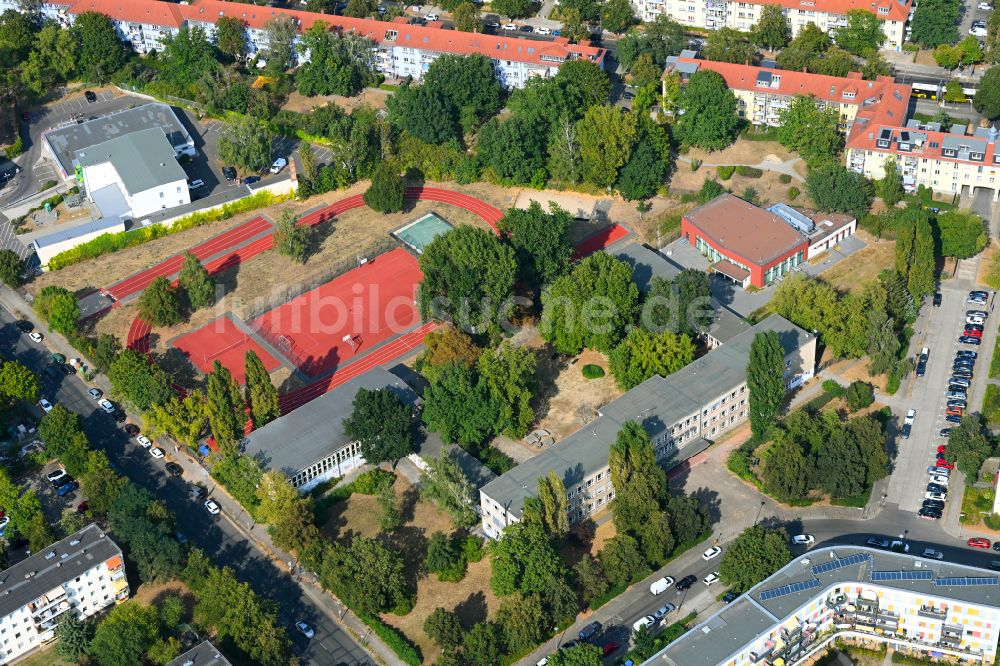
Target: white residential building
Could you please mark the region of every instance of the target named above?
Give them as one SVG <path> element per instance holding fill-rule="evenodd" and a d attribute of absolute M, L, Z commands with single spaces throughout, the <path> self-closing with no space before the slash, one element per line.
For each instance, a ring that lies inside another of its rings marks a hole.
<path fill-rule="evenodd" d="M 951 663 L 994 664 L 1000 627 L 1000 579 L 994 571 L 901 553 L 850 545 L 820 548 L 798 558 L 696 626 L 647 661 L 642 666 L 791 666 L 807 662 L 835 639 L 884 642 L 897 651 L 922 659 L 945 658 Z"/>
<path fill-rule="evenodd" d="M 858 0 L 705 0 L 633 0 L 637 16 L 644 22 L 654 21 L 660 14 L 667 14 L 683 25 L 712 29 L 726 27 L 747 32 L 759 21 L 764 5 L 773 4 L 781 6 L 793 36 L 811 22 L 827 33 L 847 25 L 847 12 L 858 9 L 874 13 L 882 22 L 882 27 L 886 37 L 882 47 L 900 51 L 904 40 L 904 28 L 910 12 L 911 0 L 877 0 L 873 2 L 862 2 Z"/>
<path fill-rule="evenodd" d="M 95 524 L 91 524 L 74 534 L 0 572 L 0 663 L 8 663 L 55 638 L 55 628 L 61 615 L 66 612 L 76 612 L 81 619 L 91 616 L 105 608 L 129 598 L 129 587 L 125 574 L 122 550 Z"/>

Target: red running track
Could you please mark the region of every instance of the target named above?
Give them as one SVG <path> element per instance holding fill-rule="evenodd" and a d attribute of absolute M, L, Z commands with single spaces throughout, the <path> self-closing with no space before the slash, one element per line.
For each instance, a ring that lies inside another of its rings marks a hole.
<path fill-rule="evenodd" d="M 196 257 L 202 260 L 243 242 L 273 227 L 265 218 L 258 216 L 241 225 L 208 240 L 190 250 Z M 184 259 L 183 253 L 171 257 L 157 265 L 123 280 L 107 288 L 106 292 L 118 301 L 143 290 L 158 277 L 168 277 L 179 272 Z"/>

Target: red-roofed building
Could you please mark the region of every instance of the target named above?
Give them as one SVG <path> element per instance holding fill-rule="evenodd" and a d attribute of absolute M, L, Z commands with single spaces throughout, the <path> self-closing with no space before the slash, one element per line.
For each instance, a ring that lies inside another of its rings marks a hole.
<path fill-rule="evenodd" d="M 668 59 L 668 71 L 677 71 L 685 81 L 695 71 L 706 69 L 719 73 L 737 97 L 740 115 L 755 125 L 778 126 L 781 111 L 788 107 L 796 95 L 812 96 L 819 106 L 836 110 L 839 114 L 841 131 L 848 132 L 858 116 L 866 118 L 870 121 L 905 124 L 907 107 L 911 89 L 910 85 L 898 84 L 890 77 L 883 76 L 874 81 L 864 81 L 860 73 L 852 72 L 846 78 L 810 73 L 696 59 L 687 51 Z"/>
<path fill-rule="evenodd" d="M 681 223 L 681 236 L 709 260 L 713 271 L 729 279 L 744 289 L 751 286 L 764 287 L 787 274 L 800 264 L 834 247 L 856 231 L 856 219 L 844 215 L 803 212 L 781 203 L 765 209 L 727 193 L 685 214 Z"/>
<path fill-rule="evenodd" d="M 882 28 L 886 38 L 882 47 L 900 50 L 904 40 L 904 27 L 909 16 L 912 0 L 700 0 L 696 2 L 688 0 L 635 0 L 638 17 L 644 21 L 654 21 L 660 14 L 667 14 L 683 25 L 714 29 L 726 27 L 748 32 L 758 21 L 764 6 L 773 4 L 782 7 L 793 36 L 811 22 L 824 31 L 831 32 L 846 25 L 848 11 L 863 10 L 872 13 L 882 21 Z"/>
<path fill-rule="evenodd" d="M 164 37 L 177 32 L 183 26 L 200 28 L 214 38 L 215 24 L 223 16 L 240 19 L 247 24 L 247 50 L 250 55 L 267 51 L 268 39 L 266 27 L 269 21 L 283 16 L 293 18 L 300 33 L 322 20 L 334 30 L 362 35 L 373 41 L 373 62 L 377 70 L 389 76 L 421 78 L 433 60 L 443 54 L 471 55 L 478 52 L 492 59 L 502 84 L 509 88 L 522 87 L 530 78 L 553 76 L 564 61 L 584 58 L 604 68 L 605 49 L 588 45 L 571 44 L 564 38 L 542 41 L 503 36 L 462 32 L 443 28 L 439 23 L 423 26 L 348 17 L 217 0 L 192 0 L 188 5 L 153 0 L 54 0 L 43 7 L 43 14 L 69 26 L 81 12 L 94 11 L 107 15 L 112 19 L 120 36 L 139 54 L 161 49 Z M 0 11 L 17 8 L 17 0 L 0 0 Z"/>

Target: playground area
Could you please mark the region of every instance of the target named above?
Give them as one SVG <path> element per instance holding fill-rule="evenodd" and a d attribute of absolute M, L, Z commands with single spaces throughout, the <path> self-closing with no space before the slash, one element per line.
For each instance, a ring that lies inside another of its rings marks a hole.
<path fill-rule="evenodd" d="M 172 341 L 172 346 L 180 350 L 194 366 L 206 374 L 213 369 L 213 363 L 217 360 L 228 369 L 238 384 L 245 383 L 244 364 L 246 352 L 252 349 L 261 359 L 268 372 L 272 372 L 281 365 L 280 361 L 267 352 L 256 340 L 237 325 L 227 313 L 202 328 L 182 336 Z"/>
<path fill-rule="evenodd" d="M 405 250 L 397 248 L 365 262 L 358 267 L 267 312 L 248 323 L 250 328 L 287 358 L 301 371 L 311 377 L 322 375 L 355 356 L 366 353 L 385 340 L 408 331 L 418 324 L 419 316 L 414 302 L 416 289 L 422 278 L 417 260 Z"/>

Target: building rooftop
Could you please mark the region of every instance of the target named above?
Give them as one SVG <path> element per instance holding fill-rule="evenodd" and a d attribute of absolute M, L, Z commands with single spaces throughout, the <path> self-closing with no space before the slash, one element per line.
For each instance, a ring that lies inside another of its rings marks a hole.
<path fill-rule="evenodd" d="M 128 195 L 132 195 L 173 182 L 186 181 L 186 174 L 177 161 L 174 150 L 160 127 L 141 130 L 112 139 L 77 152 L 77 161 L 83 167 L 90 167 L 109 162 L 113 165 Z"/>
<path fill-rule="evenodd" d="M 709 237 L 713 243 L 750 263 L 764 265 L 787 254 L 803 243 L 804 236 L 774 213 L 754 205 L 731 194 L 726 193 L 684 215 L 685 219 Z"/>
<path fill-rule="evenodd" d="M 815 598 L 826 593 L 831 588 L 850 583 L 863 583 L 876 587 L 909 591 L 932 603 L 936 599 L 959 601 L 1000 608 L 1000 579 L 994 572 L 954 563 L 927 559 L 913 555 L 853 546 L 836 546 L 811 550 L 806 557 L 797 558 L 770 577 L 689 631 L 643 664 L 662 666 L 714 666 L 727 660 L 776 626 L 783 624 Z"/>
<path fill-rule="evenodd" d="M 124 223 L 120 217 L 115 216 L 97 219 L 78 226 L 65 228 L 44 236 L 36 237 L 31 243 L 37 248 L 43 248 L 85 235 L 102 232 L 113 233 L 125 230 Z"/>
<path fill-rule="evenodd" d="M 786 352 L 796 350 L 813 337 L 779 315 L 771 315 L 767 319 L 735 336 L 726 344 L 710 352 L 668 377 L 654 376 L 600 409 L 598 418 L 536 456 L 527 460 L 483 487 L 482 492 L 516 516 L 520 515 L 525 497 L 537 494 L 537 480 L 552 470 L 562 477 L 564 485 L 568 489 L 592 473 L 607 466 L 610 447 L 624 423 L 633 419 L 639 421 L 651 436 L 657 435 L 678 421 L 695 413 L 744 380 L 750 345 L 757 332 L 776 331 Z M 678 462 L 704 449 L 692 446 L 693 442 L 685 445 L 673 462 Z"/>
<path fill-rule="evenodd" d="M 231 662 L 209 641 L 205 640 L 168 663 L 167 666 L 231 666 Z"/>
<path fill-rule="evenodd" d="M 352 442 L 343 429 L 343 420 L 352 414 L 354 397 L 360 389 L 376 390 L 387 389 L 394 391 L 406 403 L 415 404 L 419 401 L 416 393 L 403 381 L 383 368 L 376 367 L 249 434 L 245 441 L 244 450 L 246 454 L 258 457 L 265 468 L 281 470 L 290 477 Z"/>
<path fill-rule="evenodd" d="M 6 616 L 58 587 L 65 582 L 83 574 L 99 564 L 116 557 L 122 559 L 122 550 L 93 522 L 81 530 L 0 572 L 0 616 Z"/>
<path fill-rule="evenodd" d="M 192 139 L 171 108 L 166 103 L 154 102 L 96 118 L 91 120 L 48 131 L 42 135 L 67 177 L 74 173 L 74 161 L 77 152 L 118 137 L 142 130 L 153 128 L 161 128 L 171 147 L 192 144 Z M 151 4 L 178 7 L 168 3 L 155 1 Z"/>
<path fill-rule="evenodd" d="M 642 293 L 648 293 L 653 279 L 659 277 L 668 280 L 672 280 L 682 271 L 681 267 L 664 257 L 658 252 L 636 242 L 630 242 L 619 247 L 609 249 L 608 254 L 628 264 L 633 270 L 632 279 Z"/>

